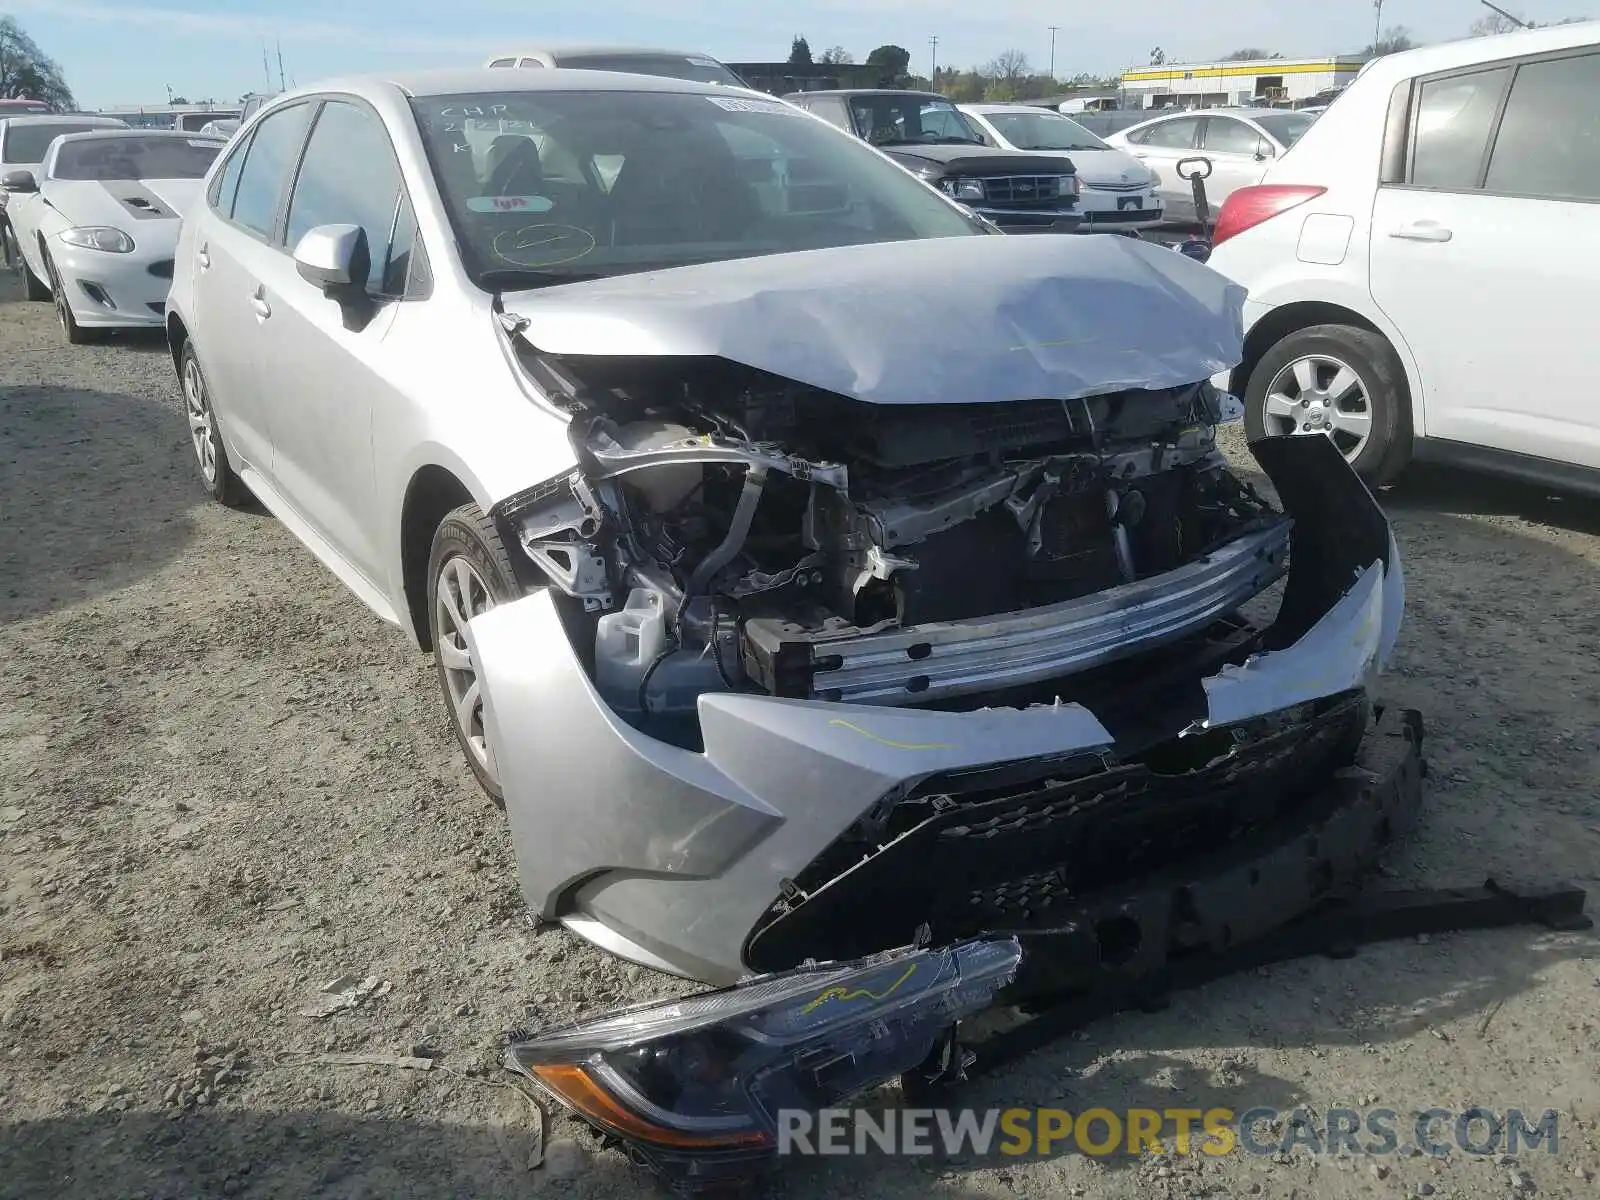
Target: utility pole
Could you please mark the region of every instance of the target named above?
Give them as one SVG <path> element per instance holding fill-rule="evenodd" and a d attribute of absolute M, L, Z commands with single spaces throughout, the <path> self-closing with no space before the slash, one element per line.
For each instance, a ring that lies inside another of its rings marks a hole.
<path fill-rule="evenodd" d="M 271 74 L 266 44 L 263 37 L 261 45 L 263 60 L 264 77 L 266 89 L 270 93 L 272 89 L 271 82 Z"/>
<path fill-rule="evenodd" d="M 278 65 L 279 83 L 280 91 L 286 90 L 284 66 L 280 40 L 276 46 Z"/>
<path fill-rule="evenodd" d="M 1372 45 L 1375 54 L 1381 38 L 1382 12 L 1384 0 L 1373 0 L 1375 13 L 1374 37 Z"/>
<path fill-rule="evenodd" d="M 929 38 L 932 62 L 930 80 L 931 87 L 936 90 L 937 88 L 937 46 L 940 39 L 935 35 Z"/>
<path fill-rule="evenodd" d="M 1055 45 L 1056 37 L 1059 27 L 1053 26 L 1048 26 L 1050 34 L 1050 39 L 1049 74 L 1053 86 L 1055 79 Z"/>

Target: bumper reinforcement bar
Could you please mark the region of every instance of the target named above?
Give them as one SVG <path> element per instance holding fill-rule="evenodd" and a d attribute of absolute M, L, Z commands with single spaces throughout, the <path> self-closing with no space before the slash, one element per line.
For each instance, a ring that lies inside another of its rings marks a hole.
<path fill-rule="evenodd" d="M 918 1070 L 901 1077 L 907 1103 L 935 1102 L 954 1085 L 999 1069 L 1103 1017 L 1127 1010 L 1160 1011 L 1171 995 L 1249 969 L 1308 956 L 1350 957 L 1360 945 L 1426 934 L 1527 925 L 1571 932 L 1592 928 L 1583 888 L 1512 888 L 1489 879 L 1482 887 L 1348 894 L 1383 846 L 1411 824 L 1420 801 L 1423 774 L 1421 713 L 1390 709 L 1363 745 L 1357 768 L 1332 782 L 1319 799 L 1322 814 L 1289 840 L 1278 836 L 1267 849 L 1236 846 L 1179 877 L 1164 876 L 1112 895 L 1085 898 L 1075 919 L 1046 930 L 1006 930 L 1023 943 L 1022 974 L 1055 981 L 1056 988 L 1009 1001 L 1025 1019 L 1002 1024 L 981 1014 L 949 1034 Z M 1108 961 L 1108 948 L 1139 947 L 1124 962 Z M 1260 928 L 1262 911 L 1278 914 L 1270 928 Z M 1249 931 L 1234 939 L 1235 924 Z"/>

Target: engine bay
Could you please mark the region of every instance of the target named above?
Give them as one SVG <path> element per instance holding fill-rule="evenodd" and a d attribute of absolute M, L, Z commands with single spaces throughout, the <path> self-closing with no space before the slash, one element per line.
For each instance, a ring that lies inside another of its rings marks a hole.
<path fill-rule="evenodd" d="M 1162 390 L 1126 390 L 1074 400 L 872 405 L 720 358 L 553 356 L 523 347 L 522 364 L 542 393 L 566 411 L 580 467 L 505 506 L 506 530 L 571 604 L 596 687 L 618 715 L 632 723 L 687 722 L 679 741 L 692 744 L 695 701 L 703 692 L 737 690 L 791 698 L 899 704 L 978 704 L 1010 685 L 1045 682 L 1129 654 L 1226 612 L 1270 585 L 1285 568 L 1289 522 L 1229 470 L 1214 441 L 1223 399 L 1206 380 Z"/>

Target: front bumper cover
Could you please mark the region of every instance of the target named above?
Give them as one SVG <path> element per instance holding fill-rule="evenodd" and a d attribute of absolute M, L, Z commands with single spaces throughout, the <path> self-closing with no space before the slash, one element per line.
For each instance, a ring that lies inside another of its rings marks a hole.
<path fill-rule="evenodd" d="M 905 795 L 929 779 L 988 769 L 1125 758 L 1130 751 L 1127 721 L 1068 702 L 965 712 L 899 709 L 737 694 L 705 694 L 698 712 L 704 749 L 697 753 L 656 739 L 620 720 L 596 694 L 549 592 L 539 592 L 476 617 L 467 631 L 485 700 L 485 721 L 502 784 L 525 897 L 534 911 L 635 962 L 721 987 L 763 968 L 749 959 L 752 938 L 813 865 L 890 798 Z M 1185 729 L 1204 734 L 1338 695 L 1367 692 L 1397 637 L 1404 584 L 1388 521 L 1327 439 L 1277 438 L 1253 447 L 1293 520 L 1290 570 L 1278 618 L 1259 639 L 1259 653 L 1181 686 L 1165 713 L 1173 738 Z M 909 927 L 887 944 L 910 940 Z"/>

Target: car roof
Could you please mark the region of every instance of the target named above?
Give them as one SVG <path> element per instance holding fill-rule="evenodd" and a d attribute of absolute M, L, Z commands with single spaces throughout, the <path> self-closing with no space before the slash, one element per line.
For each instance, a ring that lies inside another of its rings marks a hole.
<path fill-rule="evenodd" d="M 1395 80 L 1514 57 L 1552 52 L 1600 43 L 1600 20 L 1587 20 L 1567 24 L 1516 30 L 1506 33 L 1448 42 L 1385 55 L 1370 61 L 1360 75 L 1376 74 L 1388 79 Z"/>
<path fill-rule="evenodd" d="M 702 52 L 681 50 L 651 46 L 586 44 L 582 45 L 557 45 L 510 50 L 492 53 L 495 58 L 532 56 L 543 54 L 556 58 L 567 57 L 584 57 L 608 55 L 648 56 L 676 58 L 712 58 Z"/>
<path fill-rule="evenodd" d="M 959 109 L 984 113 L 1040 113 L 1058 117 L 1064 115 L 1054 109 L 1042 106 L 1019 103 L 1002 103 L 973 102 L 956 105 Z"/>
<path fill-rule="evenodd" d="M 28 125 L 59 123 L 90 124 L 110 129 L 125 128 L 127 123 L 120 118 L 101 116 L 97 114 L 56 113 L 46 114 L 40 113 L 9 115 L 0 114 L 0 120 L 7 124 Z"/>
<path fill-rule="evenodd" d="M 938 93 L 915 90 L 884 88 L 855 88 L 851 89 L 823 89 L 808 91 L 787 93 L 784 98 L 799 96 L 803 97 L 824 96 L 831 97 L 865 95 L 907 96 L 916 98 L 940 100 L 948 102 L 948 98 Z"/>
<path fill-rule="evenodd" d="M 273 96 L 272 104 L 336 91 L 368 97 L 397 90 L 409 98 L 463 94 L 556 91 L 592 91 L 674 93 L 726 96 L 730 90 L 727 86 L 659 76 L 568 68 L 519 71 L 483 67 L 466 69 L 441 69 L 389 74 L 369 74 L 325 79 Z"/>
<path fill-rule="evenodd" d="M 211 138 L 211 135 L 204 135 L 197 131 L 185 131 L 170 129 L 116 128 L 115 127 L 63 135 L 57 139 L 60 144 L 99 140 L 121 140 L 137 138 L 162 138 L 176 140 L 180 139 L 191 141 L 201 137 Z"/>

